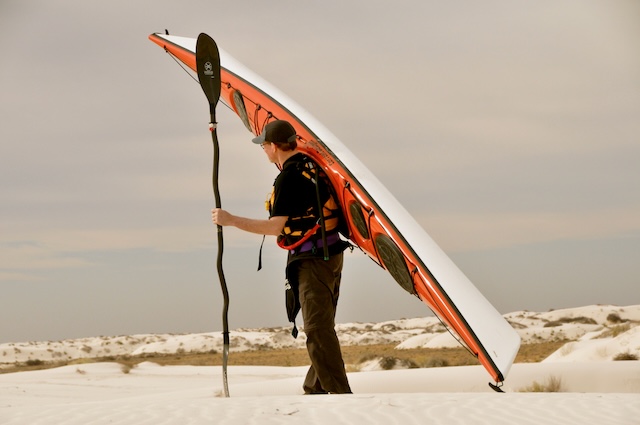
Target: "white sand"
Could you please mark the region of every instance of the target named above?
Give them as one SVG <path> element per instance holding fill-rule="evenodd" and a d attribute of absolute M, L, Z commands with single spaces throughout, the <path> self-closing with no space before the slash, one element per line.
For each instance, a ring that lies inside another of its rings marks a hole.
<path fill-rule="evenodd" d="M 146 362 L 128 371 L 116 363 L 92 363 L 39 371 L 0 374 L 0 425 L 185 424 L 385 424 L 523 424 L 640 425 L 640 361 L 612 361 L 616 353 L 640 353 L 640 327 L 634 326 L 619 335 L 593 339 L 614 326 L 586 324 L 566 324 L 552 329 L 579 337 L 539 364 L 514 364 L 504 384 L 505 394 L 494 393 L 487 385 L 489 376 L 481 366 L 356 372 L 348 374 L 355 395 L 303 396 L 300 388 L 307 367 L 230 367 L 228 376 L 231 398 L 221 397 L 222 381 L 220 367 L 162 366 Z M 51 353 L 44 342 L 20 344 L 1 344 L 0 350 L 11 351 L 14 361 L 24 361 L 40 353 Z M 183 347 L 196 336 L 177 336 L 176 342 L 167 336 L 147 338 L 119 337 L 118 341 L 133 341 L 130 349 L 139 350 L 145 342 L 163 346 Z M 59 342 L 64 350 L 87 354 L 88 347 L 109 346 L 103 338 Z M 609 313 L 601 305 L 582 309 L 577 317 L 598 317 L 601 324 Z M 560 383 L 560 392 L 522 392 L 536 383 L 544 386 L 552 380 Z M 524 322 L 539 320 L 543 314 L 527 313 L 512 313 Z M 409 340 L 415 332 L 408 330 L 406 321 L 394 324 Z M 637 307 L 621 309 L 629 320 L 636 320 Z M 576 311 L 553 312 L 558 318 L 569 317 Z M 264 343 L 264 333 L 255 332 L 253 337 Z M 125 351 L 123 343 L 111 345 Z M 533 325 L 520 330 L 532 333 Z M 250 339 L 251 332 L 243 332 L 245 339 Z"/>
<path fill-rule="evenodd" d="M 0 421 L 3 425 L 24 424 L 88 425 L 95 424 L 269 424 L 292 423 L 325 424 L 532 424 L 596 424 L 600 425 L 637 424 L 640 417 L 640 362 L 603 362 L 594 368 L 590 363 L 570 364 L 556 363 L 515 364 L 511 372 L 508 391 L 530 385 L 534 380 L 543 383 L 551 376 L 559 377 L 566 393 L 525 393 L 521 392 L 493 393 L 486 384 L 486 373 L 480 366 L 364 372 L 349 374 L 355 395 L 303 396 L 300 387 L 306 367 L 233 367 L 229 368 L 230 398 L 221 398 L 221 369 L 217 367 L 166 366 L 144 363 L 126 373 L 115 363 L 87 364 L 40 371 L 0 375 Z"/>

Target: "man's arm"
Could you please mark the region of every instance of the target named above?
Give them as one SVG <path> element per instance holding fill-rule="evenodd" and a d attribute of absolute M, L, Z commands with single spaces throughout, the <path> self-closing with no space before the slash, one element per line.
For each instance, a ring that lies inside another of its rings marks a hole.
<path fill-rule="evenodd" d="M 267 219 L 254 219 L 238 216 L 231 214 L 225 210 L 219 209 L 212 209 L 212 220 L 214 224 L 222 226 L 232 226 L 244 231 L 257 234 L 270 235 L 276 236 L 280 235 L 288 218 L 285 216 L 278 216 Z"/>

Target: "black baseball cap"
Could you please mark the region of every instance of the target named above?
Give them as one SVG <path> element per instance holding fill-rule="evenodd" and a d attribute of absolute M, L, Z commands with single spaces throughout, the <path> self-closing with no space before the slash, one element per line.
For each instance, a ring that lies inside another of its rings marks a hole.
<path fill-rule="evenodd" d="M 277 120 L 269 123 L 264 127 L 262 133 L 257 137 L 253 139 L 253 143 L 260 144 L 267 142 L 276 143 L 281 143 L 296 142 L 296 132 L 293 126 L 288 122 L 284 120 Z"/>

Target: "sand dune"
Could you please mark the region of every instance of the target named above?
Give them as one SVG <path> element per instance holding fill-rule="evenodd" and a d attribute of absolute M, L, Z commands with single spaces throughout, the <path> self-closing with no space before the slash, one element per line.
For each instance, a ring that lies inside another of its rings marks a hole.
<path fill-rule="evenodd" d="M 471 366 L 419 369 L 361 371 L 348 374 L 355 395 L 303 396 L 300 386 L 307 367 L 230 367 L 228 376 L 231 398 L 222 397 L 221 367 L 161 366 L 147 362 L 130 369 L 116 363 L 91 363 L 30 372 L 0 374 L 0 421 L 3 425 L 30 424 L 80 425 L 107 424 L 284 424 L 288 423 L 339 424 L 525 424 L 636 425 L 640 416 L 640 361 L 613 361 L 618 354 L 625 353 L 631 358 L 640 354 L 640 307 L 591 306 L 545 313 L 517 312 L 506 316 L 522 334 L 532 339 L 573 337 L 569 343 L 541 363 L 514 364 L 503 386 L 505 394 L 496 393 L 487 386 L 489 378 L 482 366 Z M 55 348 L 49 343 L 1 344 L 0 351 L 4 362 L 21 362 L 41 356 L 53 357 L 57 349 L 69 356 L 94 356 L 105 353 L 131 353 L 143 350 L 187 350 L 206 341 L 214 348 L 218 337 L 214 334 L 193 335 L 156 335 L 91 338 L 56 342 Z M 438 337 L 448 344 L 444 333 L 435 331 L 439 325 L 430 318 L 370 324 L 340 325 L 342 339 L 352 341 L 397 339 L 400 347 L 428 343 Z M 285 329 L 271 330 L 237 330 L 243 341 L 236 349 L 245 349 L 253 344 L 282 344 L 278 337 Z M 552 389 L 557 392 L 530 392 L 534 389 Z M 424 334 L 437 334 L 419 339 L 421 325 Z"/>
<path fill-rule="evenodd" d="M 222 351 L 222 336 L 220 332 L 193 334 L 155 334 L 93 337 L 59 341 L 13 342 L 0 344 L 0 368 L 30 360 L 55 361 L 150 353 L 205 352 Z M 622 307 L 598 305 L 540 313 L 523 311 L 506 314 L 505 318 L 515 327 L 525 344 L 554 340 L 566 340 L 582 343 L 572 347 L 571 352 L 597 345 L 586 341 L 602 342 L 611 338 L 601 339 L 614 328 L 634 328 L 640 321 L 640 305 Z M 336 325 L 342 345 L 397 344 L 398 349 L 423 347 L 427 348 L 456 347 L 460 344 L 449 334 L 435 317 L 425 317 L 390 321 L 379 323 L 348 323 Z M 284 348 L 304 348 L 306 339 L 303 329 L 297 339 L 291 338 L 289 326 L 264 329 L 237 329 L 231 331 L 231 352 L 261 349 Z M 627 335 L 628 341 L 620 343 L 620 350 L 630 350 L 640 356 L 638 334 Z M 618 355 L 613 344 L 610 348 L 613 356 Z"/>
<path fill-rule="evenodd" d="M 601 362 L 596 369 L 589 364 L 515 364 L 510 375 L 510 387 L 528 386 L 536 380 L 542 381 L 550 376 L 559 377 L 566 392 L 549 393 L 509 392 L 505 394 L 494 393 L 486 384 L 486 372 L 479 366 L 364 372 L 349 374 L 355 395 L 302 396 L 300 386 L 306 367 L 231 367 L 229 371 L 230 398 L 221 398 L 221 372 L 219 367 L 164 366 L 144 362 L 127 373 L 116 363 L 87 364 L 33 372 L 0 375 L 0 419 L 3 424 L 29 424 L 84 425 L 113 423 L 132 424 L 276 424 L 285 423 L 450 424 L 462 423 L 495 424 L 636 424 L 640 413 L 640 371 L 637 362 Z"/>

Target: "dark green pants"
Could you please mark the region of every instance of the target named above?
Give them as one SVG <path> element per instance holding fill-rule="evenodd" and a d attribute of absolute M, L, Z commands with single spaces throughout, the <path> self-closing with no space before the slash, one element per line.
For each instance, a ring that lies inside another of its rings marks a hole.
<path fill-rule="evenodd" d="M 296 265 L 299 288 L 299 296 L 304 324 L 304 330 L 307 337 L 307 347 L 311 365 L 304 382 L 303 388 L 307 394 L 320 393 L 332 393 L 339 394 L 351 392 L 346 373 L 339 343 L 335 330 L 335 318 L 340 286 L 341 275 L 343 263 L 343 253 L 332 256 L 328 261 L 318 258 L 303 259 Z"/>

